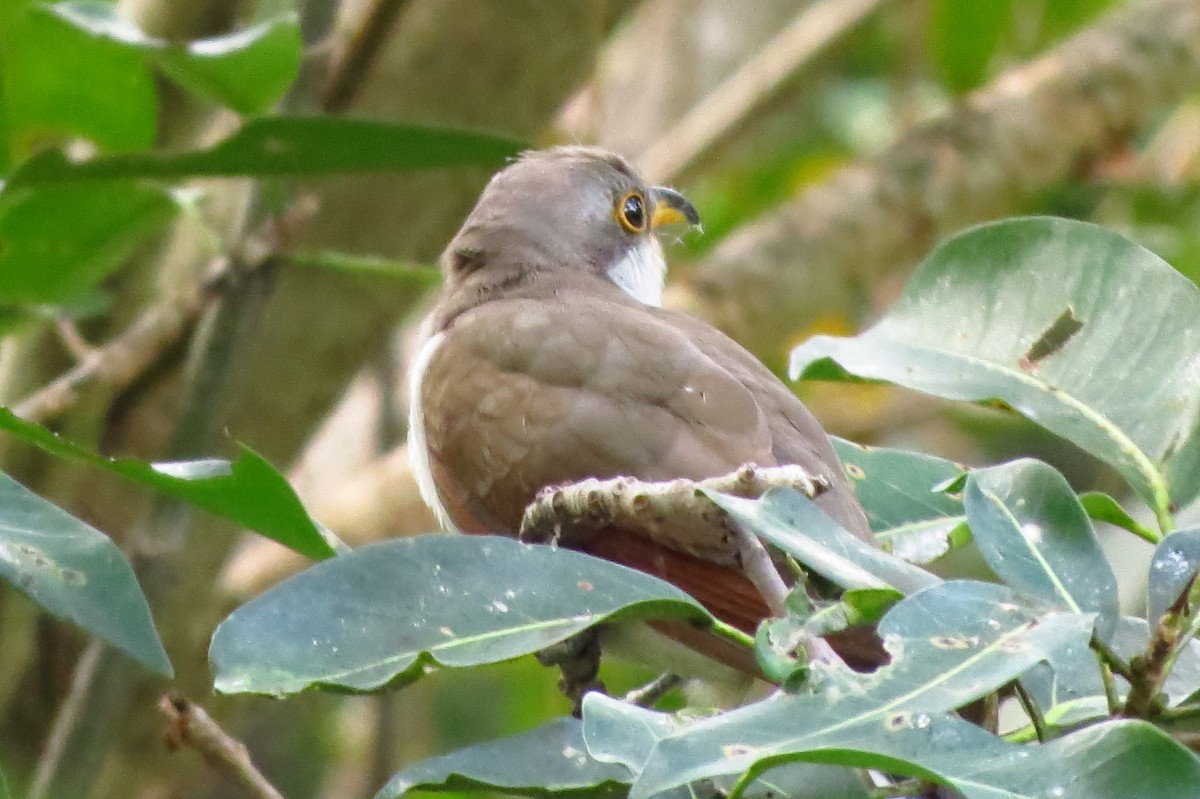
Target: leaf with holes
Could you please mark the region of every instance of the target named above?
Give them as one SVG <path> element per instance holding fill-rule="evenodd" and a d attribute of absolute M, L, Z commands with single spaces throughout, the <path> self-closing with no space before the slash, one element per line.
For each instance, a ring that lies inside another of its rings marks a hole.
<path fill-rule="evenodd" d="M 107 536 L 35 494 L 7 476 L 0 473 L 0 575 L 54 615 L 67 619 L 122 651 L 152 671 L 170 677 L 173 672 L 134 572 L 116 545 Z"/>
<path fill-rule="evenodd" d="M 416 679 L 428 665 L 463 667 L 507 660 L 540 650 L 604 621 L 649 618 L 687 619 L 703 625 L 712 617 L 685 593 L 654 577 L 580 553 L 524 544 L 500 537 L 431 535 L 379 543 L 317 564 L 239 608 L 216 628 L 210 651 L 217 689 L 225 693 L 244 692 L 284 695 L 318 685 L 365 692 Z"/>
<path fill-rule="evenodd" d="M 1094 612 L 1099 615 L 1098 630 L 1105 638 L 1118 617 L 1119 607 L 1116 579 L 1085 512 L 1063 475 L 1040 461 L 1023 459 L 970 473 L 967 482 L 963 503 L 978 549 L 992 570 L 1013 588 L 1072 612 Z"/>
<path fill-rule="evenodd" d="M 792 377 L 839 378 L 848 374 L 890 382 L 951 399 L 975 401 L 998 400 L 1113 466 L 1154 510 L 1163 528 L 1169 530 L 1172 502 L 1184 504 L 1200 491 L 1200 470 L 1176 468 L 1200 459 L 1200 289 L 1152 253 L 1113 232 L 1091 224 L 1058 219 L 1027 218 L 982 225 L 949 239 L 931 253 L 910 280 L 900 298 L 880 322 L 855 338 L 814 337 L 792 352 Z M 1080 326 L 1038 360 L 1031 351 L 1068 311 Z"/>
<path fill-rule="evenodd" d="M 934 489 L 963 473 L 965 468 L 951 461 L 921 453 L 881 447 L 869 447 L 833 437 L 832 442 L 881 547 L 903 560 L 920 564 L 936 560 L 952 548 L 963 545 L 970 538 L 960 496 Z"/>

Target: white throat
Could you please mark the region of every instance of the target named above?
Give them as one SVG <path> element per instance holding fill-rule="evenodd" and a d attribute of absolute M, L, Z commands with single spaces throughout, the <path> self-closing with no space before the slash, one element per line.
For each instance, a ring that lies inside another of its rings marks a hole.
<path fill-rule="evenodd" d="M 629 251 L 620 259 L 609 267 L 608 276 L 613 282 L 630 295 L 644 304 L 654 306 L 661 306 L 667 266 L 661 244 L 655 236 L 649 236 L 642 239 L 638 245 Z"/>

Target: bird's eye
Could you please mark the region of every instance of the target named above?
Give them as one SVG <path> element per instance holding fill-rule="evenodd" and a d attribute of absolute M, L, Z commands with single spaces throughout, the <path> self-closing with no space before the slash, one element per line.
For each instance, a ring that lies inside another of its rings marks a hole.
<path fill-rule="evenodd" d="M 616 210 L 616 216 L 621 225 L 630 233 L 643 233 L 647 228 L 647 219 L 645 201 L 640 192 L 629 192 L 622 197 L 618 203 Z"/>

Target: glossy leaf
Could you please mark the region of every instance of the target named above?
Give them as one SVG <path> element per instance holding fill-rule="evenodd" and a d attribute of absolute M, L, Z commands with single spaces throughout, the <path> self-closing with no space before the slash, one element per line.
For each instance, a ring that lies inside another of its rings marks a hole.
<path fill-rule="evenodd" d="M 640 773 L 655 744 L 665 736 L 681 731 L 697 720 L 695 716 L 661 713 L 645 709 L 621 700 L 594 692 L 586 695 L 583 700 L 584 738 L 590 753 L 599 761 L 622 764 L 628 768 L 630 783 L 634 774 Z M 865 789 L 859 776 L 846 768 L 808 763 L 790 763 L 779 768 L 770 770 L 744 789 L 744 795 L 753 799 L 866 799 Z M 713 786 L 726 795 L 733 785 L 734 779 L 717 777 Z M 694 795 L 682 790 L 659 796 L 688 799 Z"/>
<path fill-rule="evenodd" d="M 1119 614 L 1117 582 L 1087 516 L 1063 475 L 1041 461 L 1023 459 L 974 472 L 967 478 L 964 505 L 977 548 L 994 572 L 1015 589 L 1072 612 L 1097 612 L 1101 636 L 1105 636 Z"/>
<path fill-rule="evenodd" d="M 331 556 L 343 545 L 311 519 L 286 479 L 265 460 L 248 448 L 242 448 L 238 460 L 231 462 L 220 459 L 151 463 L 134 459 L 113 459 L 97 455 L 64 439 L 39 425 L 19 419 L 9 410 L 0 408 L 0 429 L 53 455 L 97 467 L 184 501 L 249 528 L 311 558 L 318 559 Z"/>
<path fill-rule="evenodd" d="M 115 646 L 152 671 L 170 677 L 173 672 L 134 572 L 115 544 L 106 535 L 31 492 L 6 475 L 0 474 L 0 575 L 54 615 L 70 620 L 90 633 Z"/>
<path fill-rule="evenodd" d="M 1200 480 L 1166 480 L 1174 462 L 1194 462 L 1200 445 L 1200 373 L 1192 361 L 1200 346 L 1200 289 L 1152 253 L 1109 230 L 1082 222 L 1034 217 L 980 225 L 946 241 L 925 259 L 894 306 L 879 323 L 855 338 L 814 337 L 792 352 L 792 376 L 827 378 L 851 375 L 887 381 L 947 398 L 974 401 L 999 400 L 1115 467 L 1156 513 L 1162 527 L 1169 527 L 1171 503 L 1185 504 L 1200 488 Z M 1028 358 L 1030 349 L 1068 308 L 1083 326 L 1058 349 L 1033 363 Z"/>
<path fill-rule="evenodd" d="M 179 209 L 169 194 L 160 188 L 123 181 L 77 186 L 7 187 L 0 191 L 0 305 L 65 303 L 79 300 L 124 263 L 135 248 L 165 228 Z"/>
<path fill-rule="evenodd" d="M 518 141 L 488 134 L 456 131 L 422 125 L 389 123 L 333 117 L 303 117 L 275 116 L 251 119 L 228 138 L 205 150 L 116 154 L 75 162 L 67 160 L 60 151 L 48 151 L 31 159 L 12 175 L 10 186 L 114 178 L 154 178 L 170 180 L 196 176 L 227 177 L 296 177 L 349 172 L 400 171 L 470 165 L 498 166 L 524 148 Z"/>
<path fill-rule="evenodd" d="M 153 76 L 140 55 L 117 43 L 93 38 L 46 10 L 41 3 L 30 0 L 6 0 L 0 4 L 0 49 L 4 54 L 4 71 L 0 74 L 11 143 L 17 159 L 22 158 L 46 137 L 84 137 L 106 150 L 137 150 L 151 146 L 155 138 L 158 102 Z"/>
<path fill-rule="evenodd" d="M 950 461 L 921 453 L 881 447 L 869 447 L 833 437 L 832 442 L 881 547 L 903 560 L 920 564 L 936 560 L 952 548 L 963 544 L 970 539 L 960 496 L 933 490 L 939 485 L 963 473 L 965 468 Z"/>
<path fill-rule="evenodd" d="M 503 661 L 539 650 L 605 620 L 637 618 L 683 618 L 703 623 L 712 618 L 689 596 L 659 579 L 579 553 L 523 544 L 499 537 L 431 535 L 380 543 L 325 561 L 295 576 L 236 610 L 216 629 L 210 651 L 218 691 L 284 695 L 317 685 L 364 692 L 417 678 L 429 664 L 460 667 Z"/>
<path fill-rule="evenodd" d="M 48 7 L 48 11 L 86 35 L 125 47 L 156 65 L 186 88 L 245 114 L 265 111 L 280 98 L 297 75 L 301 57 L 301 40 L 295 14 L 268 19 L 249 28 L 222 36 L 176 45 L 148 36 L 131 22 L 121 17 L 111 3 L 80 0 L 56 3 Z"/>
<path fill-rule="evenodd" d="M 813 502 L 799 492 L 789 489 L 773 489 L 754 500 L 706 491 L 706 495 L 729 514 L 738 524 L 796 558 L 802 564 L 846 589 L 868 589 L 893 588 L 905 594 L 937 583 L 939 578 L 864 542 L 843 529 Z"/>
<path fill-rule="evenodd" d="M 1060 614 L 1039 617 L 1022 607 L 1012 591 L 1001 586 L 969 582 L 946 582 L 914 594 L 895 606 L 880 623 L 879 632 L 893 661 L 870 675 L 813 665 L 824 674 L 810 692 L 774 695 L 763 701 L 692 725 L 657 742 L 629 796 L 641 799 L 695 780 L 750 771 L 749 779 L 771 766 L 817 751 L 822 756 L 806 759 L 929 775 L 935 772 L 919 756 L 957 745 L 958 727 L 936 744 L 929 740 L 945 729 L 946 712 L 962 706 L 1014 679 L 1038 662 L 1052 658 L 1061 646 L 1086 642 L 1091 633 L 1091 616 Z M 594 756 L 598 756 L 584 711 L 585 737 Z"/>
<path fill-rule="evenodd" d="M 1148 619 L 1155 624 L 1168 609 L 1190 585 L 1200 567 L 1200 528 L 1175 531 L 1159 544 L 1153 555 L 1147 581 Z"/>
<path fill-rule="evenodd" d="M 583 741 L 581 722 L 571 718 L 560 718 L 525 733 L 472 746 L 418 762 L 398 772 L 376 795 L 376 799 L 397 799 L 412 790 L 433 791 L 458 791 L 488 789 L 528 796 L 610 795 L 617 799 L 624 794 L 622 787 L 632 781 L 632 773 L 621 764 L 598 762 L 589 755 Z"/>

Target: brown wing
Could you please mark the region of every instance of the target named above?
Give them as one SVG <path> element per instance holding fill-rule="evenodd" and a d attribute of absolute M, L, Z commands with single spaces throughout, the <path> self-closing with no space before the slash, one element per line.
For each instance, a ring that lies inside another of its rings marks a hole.
<path fill-rule="evenodd" d="M 833 487 L 819 501 L 847 527 L 862 535 L 866 525 L 822 429 L 789 390 L 737 344 L 698 320 L 630 303 L 568 294 L 552 298 L 498 300 L 481 305 L 454 319 L 428 365 L 421 386 L 425 436 L 437 491 L 452 520 L 462 531 L 515 534 L 525 507 L 542 487 L 596 477 L 628 476 L 645 480 L 698 479 L 725 474 L 748 462 L 766 466 L 792 462 L 828 479 Z M 662 577 L 690 592 L 720 618 L 751 631 L 768 611 L 755 590 L 738 571 L 661 547 L 626 531 L 609 531 L 590 540 L 584 550 Z"/>

